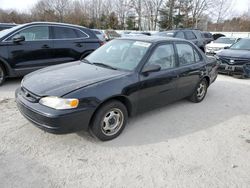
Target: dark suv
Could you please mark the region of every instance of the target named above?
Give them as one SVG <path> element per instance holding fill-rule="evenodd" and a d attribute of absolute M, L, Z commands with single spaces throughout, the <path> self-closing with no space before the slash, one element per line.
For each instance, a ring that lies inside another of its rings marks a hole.
<path fill-rule="evenodd" d="M 6 23 L 0 23 L 0 31 L 11 28 L 15 26 L 16 26 L 16 24 Z"/>
<path fill-rule="evenodd" d="M 18 77 L 47 66 L 69 62 L 84 58 L 100 46 L 100 41 L 90 29 L 83 27 L 74 25 L 44 22 L 36 22 L 27 24 L 19 25 L 10 29 L 1 31 L 0 34 L 0 85 L 3 83 L 6 77 Z"/>
<path fill-rule="evenodd" d="M 201 31 L 199 30 L 183 29 L 179 29 L 177 30 L 162 31 L 157 33 L 156 34 L 156 35 L 166 37 L 171 37 L 185 39 L 192 42 L 197 46 L 198 46 L 204 53 L 205 49 L 206 42 Z"/>

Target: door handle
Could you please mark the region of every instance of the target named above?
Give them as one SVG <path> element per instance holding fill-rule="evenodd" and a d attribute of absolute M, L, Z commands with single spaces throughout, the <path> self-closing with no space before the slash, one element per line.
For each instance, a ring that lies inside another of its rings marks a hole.
<path fill-rule="evenodd" d="M 82 47 L 83 45 L 79 43 L 78 44 L 77 42 L 76 47 Z"/>
<path fill-rule="evenodd" d="M 51 48 L 46 44 L 41 47 L 44 49 Z"/>

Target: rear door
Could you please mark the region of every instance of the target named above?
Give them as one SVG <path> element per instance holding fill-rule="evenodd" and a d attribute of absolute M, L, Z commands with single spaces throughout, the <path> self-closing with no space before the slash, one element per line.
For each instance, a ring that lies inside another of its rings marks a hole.
<path fill-rule="evenodd" d="M 152 72 L 147 75 L 140 74 L 140 87 L 138 103 L 138 108 L 139 112 L 145 111 L 156 107 L 164 105 L 172 101 L 176 100 L 177 88 L 177 83 L 178 77 L 177 79 L 176 62 L 176 57 L 173 44 L 171 43 L 167 43 L 159 45 L 155 48 L 146 64 L 144 66 L 151 64 L 156 64 L 161 66 L 161 70 L 158 72 Z"/>
<path fill-rule="evenodd" d="M 53 62 L 56 64 L 74 61 L 80 59 L 82 54 L 86 51 L 86 47 L 85 40 L 86 39 L 90 37 L 85 33 L 79 29 L 73 27 L 61 26 L 52 26 L 53 37 L 54 45 L 54 57 Z"/>
<path fill-rule="evenodd" d="M 50 65 L 50 60 L 53 56 L 53 43 L 50 39 L 50 30 L 49 26 L 41 25 L 37 25 L 35 26 L 31 26 L 22 29 L 18 31 L 11 36 L 7 39 L 5 41 L 8 47 L 9 59 L 10 64 L 12 68 L 13 68 L 21 75 L 25 74 L 34 70 Z M 21 42 L 13 42 L 12 39 L 18 35 L 25 37 L 25 41 Z"/>
<path fill-rule="evenodd" d="M 178 84 L 178 93 L 180 98 L 183 98 L 188 96 L 192 94 L 197 84 L 199 83 L 200 79 L 205 72 L 206 71 L 205 64 L 201 55 L 195 47 L 187 42 L 176 42 L 175 44 L 178 57 L 179 67 L 177 71 L 178 71 L 178 77 L 179 75 Z"/>

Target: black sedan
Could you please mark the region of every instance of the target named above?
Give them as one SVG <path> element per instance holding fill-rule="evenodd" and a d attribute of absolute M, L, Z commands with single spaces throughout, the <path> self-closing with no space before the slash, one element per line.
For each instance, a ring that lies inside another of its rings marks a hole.
<path fill-rule="evenodd" d="M 180 99 L 187 98 L 196 103 L 203 100 L 207 92 L 209 85 L 214 82 L 217 76 L 217 62 L 215 58 L 208 59 L 196 46 L 189 42 L 182 39 L 150 37 L 146 37 L 116 39 L 106 44 L 81 61 L 51 67 L 40 70 L 25 76 L 23 80 L 20 88 L 16 90 L 16 101 L 19 109 L 24 116 L 40 128 L 53 133 L 67 133 L 82 130 L 89 130 L 98 138 L 102 140 L 109 140 L 118 136 L 124 128 L 127 122 L 128 117 L 144 111 L 159 107 Z"/>
<path fill-rule="evenodd" d="M 221 51 L 217 53 L 217 56 L 220 62 L 219 72 L 221 73 L 225 73 L 231 75 L 239 75 L 243 78 L 245 78 L 250 77 L 250 38 L 246 38 L 240 40 L 234 44 L 229 48 Z"/>

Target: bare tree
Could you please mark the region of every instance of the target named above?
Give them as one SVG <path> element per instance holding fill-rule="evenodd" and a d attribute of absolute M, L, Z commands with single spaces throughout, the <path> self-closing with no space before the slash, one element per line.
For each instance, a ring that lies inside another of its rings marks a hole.
<path fill-rule="evenodd" d="M 212 11 L 212 15 L 215 15 L 216 21 L 216 32 L 217 30 L 220 22 L 221 23 L 228 15 L 228 14 L 231 10 L 232 0 L 217 0 L 213 3 L 214 5 L 211 10 Z"/>
<path fill-rule="evenodd" d="M 203 13 L 207 10 L 208 10 L 212 3 L 212 1 L 210 0 L 194 0 L 191 2 L 192 4 L 191 12 L 192 16 L 192 21 L 193 27 L 196 27 L 197 29 L 199 19 L 200 19 Z"/>
<path fill-rule="evenodd" d="M 157 25 L 158 21 L 159 13 L 161 7 L 163 3 L 163 0 L 145 0 L 145 9 L 146 9 L 145 11 L 147 16 L 144 16 L 147 18 L 149 25 L 149 30 L 156 30 Z"/>

